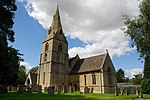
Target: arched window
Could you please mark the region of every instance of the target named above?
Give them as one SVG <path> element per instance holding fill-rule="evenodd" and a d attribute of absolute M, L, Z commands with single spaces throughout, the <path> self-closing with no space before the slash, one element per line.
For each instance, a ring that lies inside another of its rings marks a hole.
<path fill-rule="evenodd" d="M 45 54 L 44 57 L 44 62 L 48 61 L 47 60 L 47 54 Z"/>
<path fill-rule="evenodd" d="M 43 84 L 45 84 L 45 71 L 43 74 Z"/>
<path fill-rule="evenodd" d="M 48 51 L 49 45 L 47 42 L 45 46 L 45 51 Z"/>
<path fill-rule="evenodd" d="M 95 73 L 92 73 L 92 84 L 96 84 L 96 77 Z"/>
<path fill-rule="evenodd" d="M 85 85 L 86 87 L 86 75 L 84 75 L 84 79 Z"/>
<path fill-rule="evenodd" d="M 61 42 L 58 46 L 58 51 L 62 51 L 62 44 Z"/>
<path fill-rule="evenodd" d="M 112 83 L 112 78 L 111 69 L 109 68 L 107 69 L 108 77 L 108 84 L 111 85 Z"/>

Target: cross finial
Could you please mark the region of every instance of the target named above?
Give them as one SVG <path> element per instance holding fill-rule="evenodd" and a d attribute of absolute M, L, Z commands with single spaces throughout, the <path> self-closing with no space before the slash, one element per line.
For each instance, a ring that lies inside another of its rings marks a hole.
<path fill-rule="evenodd" d="M 108 49 L 106 49 L 106 53 L 108 53 Z"/>
<path fill-rule="evenodd" d="M 57 8 L 58 6 L 58 0 L 57 1 Z"/>

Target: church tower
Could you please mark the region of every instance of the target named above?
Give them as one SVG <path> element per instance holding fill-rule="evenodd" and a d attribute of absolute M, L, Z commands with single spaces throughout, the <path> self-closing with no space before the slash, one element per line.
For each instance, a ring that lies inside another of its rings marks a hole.
<path fill-rule="evenodd" d="M 58 5 L 55 12 L 55 13 L 53 17 L 52 23 L 48 31 L 48 33 L 44 40 L 42 44 L 42 51 L 40 57 L 40 63 L 39 67 L 38 72 L 37 84 L 43 86 L 41 87 L 45 87 L 59 85 L 67 84 L 68 80 L 67 81 L 68 77 L 67 78 L 68 61 L 69 57 L 68 56 L 68 43 L 65 36 L 64 35 L 63 30 L 61 24 L 59 10 Z"/>

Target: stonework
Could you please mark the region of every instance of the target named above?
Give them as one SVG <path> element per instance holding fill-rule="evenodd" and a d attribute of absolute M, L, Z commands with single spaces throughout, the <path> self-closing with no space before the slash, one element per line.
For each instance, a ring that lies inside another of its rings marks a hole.
<path fill-rule="evenodd" d="M 95 56 L 82 59 L 77 55 L 73 58 L 69 58 L 68 51 L 68 43 L 64 34 L 63 31 L 61 24 L 60 16 L 58 6 L 57 7 L 55 14 L 54 14 L 51 26 L 48 31 L 48 33 L 45 38 L 42 44 L 42 49 L 40 57 L 40 62 L 39 66 L 33 73 L 29 74 L 27 79 L 26 81 L 26 85 L 32 85 L 32 84 L 36 85 L 40 85 L 42 86 L 42 90 L 46 89 L 50 86 L 56 86 L 55 90 L 57 89 L 58 91 L 58 87 L 61 87 L 58 92 L 62 91 L 67 92 L 68 89 L 70 92 L 77 91 L 84 92 L 85 88 L 86 87 L 87 87 L 89 92 L 94 93 L 92 92 L 101 93 L 115 93 L 116 79 L 115 73 L 115 69 L 112 62 L 110 57 L 108 51 L 103 54 Z M 65 86 L 67 87 L 62 87 Z"/>
<path fill-rule="evenodd" d="M 58 6 L 54 15 L 51 27 L 50 26 L 49 31 L 42 44 L 42 51 L 40 59 L 40 64 L 38 72 L 38 79 L 37 77 L 38 82 L 37 83 L 43 87 L 45 87 L 59 85 L 67 84 L 67 74 L 66 74 L 68 66 L 68 44 L 66 39 L 63 33 L 61 24 L 60 19 L 58 8 Z"/>

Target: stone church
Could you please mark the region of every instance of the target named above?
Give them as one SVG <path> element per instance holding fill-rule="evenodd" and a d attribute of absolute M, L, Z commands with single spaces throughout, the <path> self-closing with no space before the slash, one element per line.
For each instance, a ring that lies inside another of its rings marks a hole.
<path fill-rule="evenodd" d="M 75 87 L 75 91 L 79 91 L 83 92 L 84 91 L 84 87 L 88 87 L 88 88 L 93 90 L 93 92 L 100 93 L 114 93 L 116 84 L 115 68 L 114 67 L 108 52 L 106 49 L 106 52 L 100 55 L 90 57 L 81 59 L 77 54 L 74 58 L 69 58 L 68 49 L 68 43 L 65 36 L 64 37 L 63 29 L 61 25 L 59 10 L 57 5 L 57 8 L 53 17 L 52 23 L 44 40 L 42 43 L 42 51 L 40 56 L 40 60 L 39 67 L 35 69 L 32 73 L 29 74 L 26 80 L 26 85 L 41 85 L 43 89 L 50 86 L 61 86 L 65 85 L 69 86 L 73 86 Z"/>

